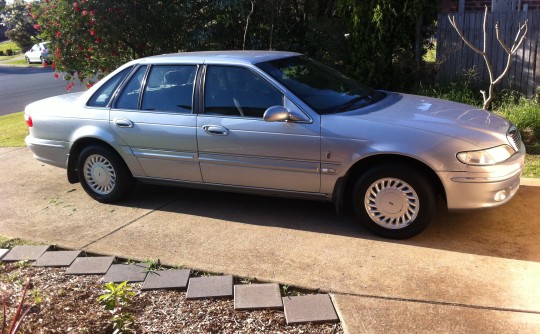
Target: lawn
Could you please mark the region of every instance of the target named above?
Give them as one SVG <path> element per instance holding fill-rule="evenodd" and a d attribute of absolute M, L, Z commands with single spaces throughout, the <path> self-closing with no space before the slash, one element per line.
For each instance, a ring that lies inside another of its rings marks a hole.
<path fill-rule="evenodd" d="M 0 129 L 3 129 L 0 133 L 0 147 L 21 147 L 25 146 L 24 139 L 27 134 L 28 136 L 28 130 L 24 120 L 23 111 L 18 113 L 4 115 L 0 116 Z"/>

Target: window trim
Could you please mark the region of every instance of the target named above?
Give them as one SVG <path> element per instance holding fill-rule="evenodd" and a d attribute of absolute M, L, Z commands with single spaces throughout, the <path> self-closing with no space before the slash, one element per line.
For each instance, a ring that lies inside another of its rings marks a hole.
<path fill-rule="evenodd" d="M 111 105 L 111 109 L 118 110 L 124 110 L 139 111 L 141 106 L 141 100 L 142 94 L 139 94 L 138 104 L 136 109 L 131 109 L 117 108 L 117 104 L 119 97 L 123 92 L 127 84 L 131 79 L 138 71 L 141 67 L 146 66 L 146 69 L 141 82 L 141 88 L 144 87 L 148 73 L 148 71 L 151 66 L 150 64 L 138 63 L 135 67 L 125 79 L 119 87 L 114 97 L 114 101 L 112 101 Z"/>
<path fill-rule="evenodd" d="M 118 92 L 121 88 L 128 77 L 130 77 L 133 70 L 136 66 L 131 65 L 125 68 L 120 71 L 109 79 L 94 92 L 88 99 L 85 104 L 85 107 L 89 108 L 98 109 L 108 109 L 112 108 L 113 102 L 115 99 Z M 124 71 L 124 70 L 129 69 L 129 71 L 117 85 L 113 91 L 110 98 L 109 99 L 108 103 L 104 106 L 95 106 L 89 105 L 89 103 L 93 98 L 100 90 L 106 84 L 117 75 Z"/>

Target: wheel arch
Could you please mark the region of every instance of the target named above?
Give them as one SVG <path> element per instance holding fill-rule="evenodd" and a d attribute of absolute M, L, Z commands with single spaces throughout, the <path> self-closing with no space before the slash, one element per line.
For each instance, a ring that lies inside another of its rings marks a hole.
<path fill-rule="evenodd" d="M 104 140 L 92 137 L 85 137 L 81 138 L 74 142 L 70 149 L 68 161 L 67 173 L 68 181 L 73 184 L 80 182 L 79 178 L 77 174 L 77 160 L 82 150 L 87 147 L 91 145 L 97 145 L 108 148 L 113 152 L 115 152 L 126 167 L 128 171 L 130 170 L 119 152 L 111 145 Z"/>
<path fill-rule="evenodd" d="M 373 166 L 388 164 L 404 164 L 417 170 L 421 170 L 423 175 L 426 175 L 430 184 L 432 184 L 437 195 L 439 195 L 446 204 L 446 193 L 442 182 L 433 169 L 423 162 L 410 157 L 396 154 L 380 154 L 363 158 L 352 165 L 344 176 L 337 181 L 334 191 L 334 203 L 338 211 L 345 206 L 348 205 L 351 198 L 355 182 L 361 174 L 365 172 Z"/>

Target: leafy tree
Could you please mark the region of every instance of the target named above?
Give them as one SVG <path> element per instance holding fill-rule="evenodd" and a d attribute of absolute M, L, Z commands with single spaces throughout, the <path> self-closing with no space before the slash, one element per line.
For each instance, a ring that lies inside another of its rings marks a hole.
<path fill-rule="evenodd" d="M 349 70 L 353 76 L 377 87 L 396 89 L 406 89 L 414 83 L 418 65 L 417 61 L 421 55 L 415 55 L 415 43 L 423 37 L 418 35 L 418 24 L 434 24 L 439 6 L 439 1 L 427 0 L 366 0 L 362 1 L 350 0 L 341 0 L 340 5 L 343 13 L 351 16 L 351 59 Z M 420 30 L 421 34 L 426 34 L 425 30 Z"/>
<path fill-rule="evenodd" d="M 12 4 L 5 6 L 5 0 L 4 2 L 5 10 L 1 16 L 2 24 L 7 27 L 6 36 L 20 47 L 26 49 L 32 46 L 33 42 L 32 38 L 36 36 L 37 32 L 34 26 L 36 22 L 27 10 L 25 2 L 22 0 L 15 0 Z"/>

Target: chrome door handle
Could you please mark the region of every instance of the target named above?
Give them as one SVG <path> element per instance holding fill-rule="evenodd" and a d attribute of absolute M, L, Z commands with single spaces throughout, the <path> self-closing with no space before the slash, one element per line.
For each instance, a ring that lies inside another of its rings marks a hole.
<path fill-rule="evenodd" d="M 229 130 L 224 127 L 217 125 L 205 125 L 201 127 L 205 132 L 211 135 L 217 135 L 224 136 L 229 134 Z"/>
<path fill-rule="evenodd" d="M 132 121 L 125 119 L 113 119 L 113 121 L 116 125 L 117 127 L 124 128 L 132 128 L 134 127 L 134 123 Z"/>

